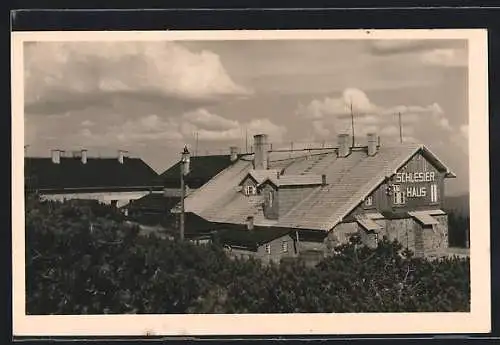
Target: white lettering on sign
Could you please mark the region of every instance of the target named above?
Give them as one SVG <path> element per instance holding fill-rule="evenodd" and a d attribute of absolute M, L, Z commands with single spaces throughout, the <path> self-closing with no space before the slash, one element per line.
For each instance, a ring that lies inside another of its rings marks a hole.
<path fill-rule="evenodd" d="M 426 195 L 426 187 L 418 187 L 412 186 L 414 187 L 407 187 L 406 192 L 406 197 L 408 198 L 425 197 Z"/>
<path fill-rule="evenodd" d="M 396 182 L 399 183 L 412 183 L 427 182 L 431 182 L 435 181 L 435 173 L 426 171 L 427 172 L 412 172 L 408 173 L 402 172 L 396 173 Z"/>

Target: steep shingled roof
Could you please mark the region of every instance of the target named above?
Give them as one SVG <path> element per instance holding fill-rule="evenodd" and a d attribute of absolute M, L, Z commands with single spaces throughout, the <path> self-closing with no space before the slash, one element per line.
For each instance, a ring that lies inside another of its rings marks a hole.
<path fill-rule="evenodd" d="M 186 179 L 187 184 L 192 188 L 197 188 L 207 182 L 219 173 L 230 166 L 232 163 L 230 159 L 230 155 L 210 155 L 206 156 L 190 156 L 190 172 Z M 172 188 L 180 188 L 180 162 L 178 162 L 159 175 L 159 184 Z M 239 154 L 238 157 L 244 156 L 243 154 Z"/>
<path fill-rule="evenodd" d="M 212 222 L 244 224 L 248 216 L 253 216 L 256 225 L 329 231 L 337 224 L 384 180 L 392 175 L 417 153 L 421 153 L 432 162 L 439 170 L 447 172 L 448 177 L 454 176 L 440 160 L 421 144 L 403 144 L 395 146 L 381 146 L 376 156 L 367 156 L 366 149 L 353 149 L 350 155 L 344 158 L 337 158 L 337 149 L 326 150 L 316 154 L 306 154 L 287 159 L 277 159 L 271 151 L 269 158 L 269 169 L 284 169 L 284 176 L 302 174 L 326 175 L 327 185 L 312 187 L 305 198 L 277 220 L 269 220 L 265 218 L 259 204 L 251 203 L 236 187 L 252 168 L 251 156 L 241 159 L 187 197 L 185 203 L 186 211 L 194 213 Z"/>
<path fill-rule="evenodd" d="M 161 212 L 165 212 L 173 207 L 180 201 L 180 197 L 165 197 L 163 193 L 149 193 L 143 197 L 132 201 L 131 200 L 130 204 L 123 206 L 132 210 L 147 210 Z"/>
<path fill-rule="evenodd" d="M 61 157 L 59 164 L 52 163 L 51 158 L 41 157 L 25 157 L 25 176 L 30 178 L 31 183 L 40 190 L 87 189 L 98 189 L 113 188 L 115 189 L 136 187 L 142 189 L 155 186 L 158 175 L 155 171 L 140 158 L 133 158 L 125 157 L 122 164 L 115 158 L 88 158 L 84 165 L 78 157 Z"/>
<path fill-rule="evenodd" d="M 293 230 L 289 229 L 265 228 L 255 228 L 252 230 L 243 229 L 239 227 L 238 228 L 226 226 L 217 231 L 219 239 L 223 244 L 230 245 L 234 245 L 252 248 L 252 249 L 256 249 L 260 246 L 281 237 L 288 235 Z"/>

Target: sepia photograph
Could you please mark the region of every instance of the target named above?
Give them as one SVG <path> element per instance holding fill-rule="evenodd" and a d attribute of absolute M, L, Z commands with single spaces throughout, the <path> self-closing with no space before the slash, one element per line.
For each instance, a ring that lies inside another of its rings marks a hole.
<path fill-rule="evenodd" d="M 489 300 L 489 268 L 489 249 L 488 198 L 487 58 L 485 30 L 378 30 L 374 31 L 279 31 L 115 33 L 13 33 L 13 132 L 13 191 L 14 319 L 26 335 L 47 330 L 42 322 L 55 322 L 58 334 L 66 334 L 58 320 L 68 317 L 66 325 L 78 322 L 81 333 L 102 334 L 94 328 L 107 323 L 106 333 L 121 328 L 126 334 L 220 334 L 226 320 L 227 333 L 323 332 L 329 329 L 341 334 L 341 325 L 361 323 L 358 332 L 403 332 L 413 325 L 416 331 L 458 332 L 489 327 Z M 388 317 L 407 325 L 365 325 Z M 156 315 L 161 319 L 150 324 L 138 320 Z M 94 325 L 84 330 L 86 319 Z"/>

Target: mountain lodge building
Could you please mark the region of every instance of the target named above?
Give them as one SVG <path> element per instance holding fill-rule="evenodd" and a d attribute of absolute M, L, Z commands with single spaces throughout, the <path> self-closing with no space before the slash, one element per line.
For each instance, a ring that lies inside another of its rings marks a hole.
<path fill-rule="evenodd" d="M 357 234 L 365 245 L 374 246 L 384 236 L 391 240 L 396 239 L 418 256 L 438 256 L 448 248 L 448 226 L 447 215 L 442 209 L 446 179 L 456 177 L 445 164 L 424 145 L 409 143 L 393 145 L 381 145 L 378 136 L 368 133 L 366 146 L 352 147 L 349 134 L 339 134 L 337 147 L 316 149 L 271 151 L 265 134 L 254 135 L 254 153 L 241 156 L 209 181 L 188 195 L 185 200 L 185 211 L 187 215 L 205 221 L 209 228 L 218 229 L 241 227 L 240 231 L 274 231 L 294 242 L 293 246 L 287 246 L 286 256 L 291 256 L 290 248 L 294 248 L 293 255 L 313 250 L 328 255 L 336 245 L 349 241 L 351 235 Z M 254 255 L 263 256 L 276 252 L 270 249 L 253 251 Z M 251 218 L 252 228 L 247 227 Z M 280 255 L 273 255 L 278 260 Z"/>

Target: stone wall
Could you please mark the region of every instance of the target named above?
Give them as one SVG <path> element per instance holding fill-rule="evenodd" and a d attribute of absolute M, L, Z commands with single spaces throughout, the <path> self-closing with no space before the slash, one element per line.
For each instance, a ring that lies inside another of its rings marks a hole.
<path fill-rule="evenodd" d="M 378 240 L 382 240 L 384 236 L 390 241 L 396 240 L 406 249 L 412 250 L 417 257 L 438 255 L 442 252 L 447 250 L 448 246 L 448 230 L 447 215 L 434 216 L 440 223 L 433 226 L 423 226 L 418 222 L 412 218 L 392 219 L 383 219 L 375 221 L 383 227 L 378 234 Z M 330 251 L 339 244 L 348 243 L 349 237 L 353 234 L 358 234 L 364 244 L 372 247 L 376 246 L 377 236 L 364 230 L 355 222 L 339 223 L 333 230 L 329 232 L 325 240 L 325 249 Z"/>

